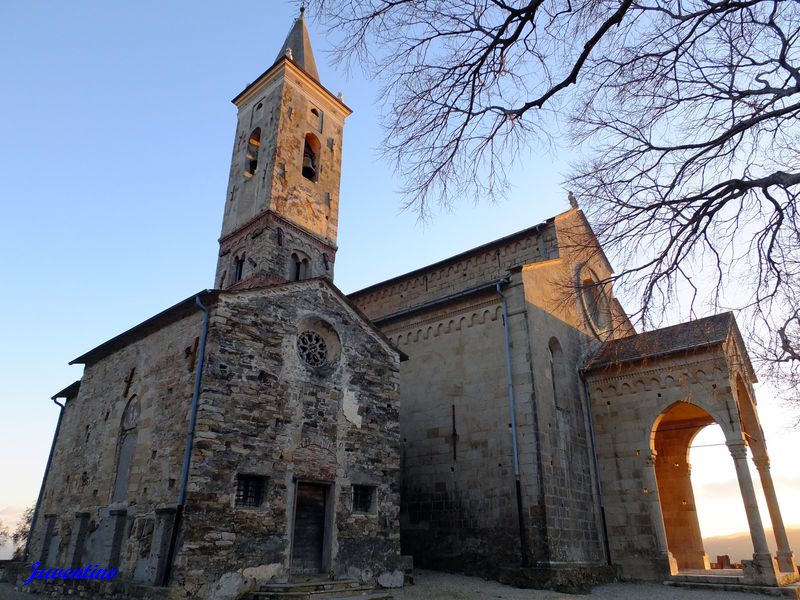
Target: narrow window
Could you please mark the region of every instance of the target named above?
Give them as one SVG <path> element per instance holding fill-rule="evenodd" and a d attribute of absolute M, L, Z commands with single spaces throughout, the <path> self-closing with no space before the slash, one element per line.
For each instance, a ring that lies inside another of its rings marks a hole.
<path fill-rule="evenodd" d="M 296 253 L 292 253 L 291 258 L 291 270 L 290 279 L 293 281 L 299 281 L 300 279 L 301 260 Z"/>
<path fill-rule="evenodd" d="M 550 368 L 554 403 L 556 407 L 564 409 L 569 409 L 571 398 L 569 379 L 569 375 L 567 371 L 563 350 L 557 338 L 554 337 L 550 339 L 548 346 L 550 362 Z"/>
<path fill-rule="evenodd" d="M 290 275 L 289 279 L 292 281 L 298 281 L 306 279 L 311 276 L 311 270 L 310 261 L 308 257 L 298 252 L 293 252 L 291 255 L 290 268 Z"/>
<path fill-rule="evenodd" d="M 237 485 L 235 501 L 235 505 L 242 507 L 257 507 L 262 506 L 266 477 L 254 475 L 237 475 Z"/>
<path fill-rule="evenodd" d="M 247 144 L 246 163 L 244 175 L 247 177 L 252 177 L 257 168 L 258 162 L 258 153 L 261 143 L 261 130 L 258 126 L 251 134 Z"/>
<path fill-rule="evenodd" d="M 234 260 L 234 264 L 233 283 L 238 282 L 242 280 L 243 274 L 244 265 L 245 259 L 243 254 L 241 257 L 236 257 Z"/>
<path fill-rule="evenodd" d="M 375 488 L 371 486 L 357 485 L 353 485 L 353 513 L 373 513 L 374 495 Z"/>
<path fill-rule="evenodd" d="M 310 109 L 309 121 L 318 132 L 323 132 L 323 113 L 319 108 L 314 107 Z"/>
<path fill-rule="evenodd" d="M 129 401 L 124 411 L 120 427 L 117 449 L 117 456 L 114 487 L 112 493 L 112 503 L 126 502 L 127 498 L 128 486 L 136 448 L 138 436 L 137 430 L 139 411 L 139 404 L 137 398 L 134 394 Z"/>
<path fill-rule="evenodd" d="M 261 110 L 263 107 L 263 102 L 259 101 L 257 104 L 253 109 L 252 113 L 251 114 L 251 124 L 257 121 L 260 117 Z"/>
<path fill-rule="evenodd" d="M 302 167 L 302 173 L 303 177 L 315 182 L 317 181 L 319 172 L 319 161 L 320 141 L 312 134 L 307 134 L 305 138 Z"/>

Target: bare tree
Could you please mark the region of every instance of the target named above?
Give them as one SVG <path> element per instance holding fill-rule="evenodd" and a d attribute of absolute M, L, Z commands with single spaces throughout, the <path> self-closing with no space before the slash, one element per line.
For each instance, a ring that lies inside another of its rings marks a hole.
<path fill-rule="evenodd" d="M 341 36 L 336 56 L 346 64 L 354 58 L 384 82 L 385 149 L 406 181 L 406 203 L 424 216 L 436 202 L 447 204 L 464 197 L 482 201 L 503 193 L 508 183 L 505 169 L 523 147 L 548 142 L 563 124 L 577 158 L 568 179 L 601 242 L 622 267 L 613 279 L 626 298 L 636 298 L 635 318 L 649 326 L 677 298 L 690 297 L 690 314 L 709 306 L 743 310 L 753 335 L 758 334 L 760 357 L 789 384 L 800 382 L 800 230 L 797 219 L 797 194 L 800 189 L 800 46 L 800 2 L 773 0 L 508 0 L 317 0 L 322 19 Z"/>
<path fill-rule="evenodd" d="M 34 512 L 34 506 L 28 506 L 22 514 L 18 522 L 14 531 L 11 535 L 11 540 L 15 546 L 15 550 L 13 556 L 13 560 L 22 560 L 26 542 L 29 534 Z"/>

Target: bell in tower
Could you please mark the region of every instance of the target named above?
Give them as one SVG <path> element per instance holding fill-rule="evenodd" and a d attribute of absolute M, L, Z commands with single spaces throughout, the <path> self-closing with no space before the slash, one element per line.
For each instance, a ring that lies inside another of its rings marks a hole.
<path fill-rule="evenodd" d="M 312 149 L 313 140 L 309 140 L 307 136 L 304 143 L 304 147 L 302 171 L 302 176 L 312 181 L 316 181 L 317 169 L 317 155 L 313 148 Z"/>

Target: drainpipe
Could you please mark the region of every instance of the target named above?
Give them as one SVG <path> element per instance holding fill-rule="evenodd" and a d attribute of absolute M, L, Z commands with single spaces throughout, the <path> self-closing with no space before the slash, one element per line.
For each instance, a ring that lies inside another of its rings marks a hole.
<path fill-rule="evenodd" d="M 604 548 L 608 565 L 612 565 L 606 516 L 600 474 L 599 464 L 597 456 L 597 450 L 591 403 L 588 388 L 585 378 L 581 372 L 581 379 L 587 408 L 592 454 L 596 485 L 598 497 L 603 535 Z"/>
<path fill-rule="evenodd" d="M 178 533 L 181 525 L 188 481 L 193 442 L 197 416 L 206 344 L 209 322 L 209 309 L 202 303 L 199 293 L 195 299 L 197 304 L 203 312 L 203 320 L 198 350 L 197 361 L 195 371 L 195 379 L 186 444 L 179 486 L 178 500 L 163 577 L 160 585 L 168 586 L 171 573 L 176 549 Z"/>
<path fill-rule="evenodd" d="M 26 539 L 25 547 L 23 555 L 23 562 L 28 560 L 31 539 L 35 530 L 42 502 L 46 484 L 60 428 L 62 421 L 65 404 L 62 404 L 57 401 L 57 397 L 53 397 L 52 400 L 59 408 L 59 414 L 53 438 L 36 504 L 34 510 L 28 535 Z"/>
<path fill-rule="evenodd" d="M 508 279 L 496 282 L 496 290 L 501 299 L 502 305 L 507 374 L 508 396 L 511 422 L 512 444 L 517 507 L 518 511 L 518 518 L 521 558 L 522 566 L 528 566 L 529 562 L 528 555 L 528 549 L 524 524 L 522 496 L 519 461 L 519 453 L 517 441 L 516 412 L 516 407 L 512 376 L 512 361 L 510 345 L 509 323 L 507 299 L 501 290 L 501 284 L 508 283 Z"/>

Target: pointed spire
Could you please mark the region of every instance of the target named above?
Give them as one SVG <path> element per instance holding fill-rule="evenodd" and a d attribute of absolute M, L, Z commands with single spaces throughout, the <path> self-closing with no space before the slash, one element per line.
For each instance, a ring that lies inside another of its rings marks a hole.
<path fill-rule="evenodd" d="M 285 56 L 288 56 L 292 62 L 305 71 L 316 81 L 320 82 L 307 28 L 305 23 L 304 16 L 305 7 L 301 6 L 300 15 L 295 21 L 276 59 L 276 62 Z"/>

